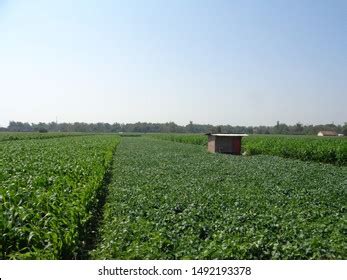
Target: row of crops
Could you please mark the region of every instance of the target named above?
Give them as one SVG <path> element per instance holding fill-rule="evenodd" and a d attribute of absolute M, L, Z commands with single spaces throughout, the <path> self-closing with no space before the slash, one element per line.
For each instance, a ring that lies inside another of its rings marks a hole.
<path fill-rule="evenodd" d="M 0 259 L 67 259 L 75 258 L 83 246 L 83 240 L 86 234 L 86 227 L 92 216 L 101 190 L 105 173 L 112 161 L 114 151 L 120 139 L 114 136 L 101 135 L 97 136 L 52 138 L 43 140 L 5 141 L 0 143 Z"/>
<path fill-rule="evenodd" d="M 347 165 L 347 137 L 333 137 L 324 138 L 312 136 L 311 137 L 299 136 L 270 136 L 251 135 L 251 136 L 242 138 L 242 149 L 248 155 L 264 154 L 309 161 L 313 161 L 343 165 Z M 150 134 L 149 136 L 159 139 L 192 144 L 202 145 L 207 146 L 207 136 L 199 134 Z"/>
<path fill-rule="evenodd" d="M 92 258 L 103 259 L 346 259 L 347 255 L 346 185 L 347 171 L 346 167 L 294 160 L 264 155 L 253 157 L 242 157 L 207 153 L 206 148 L 198 145 L 186 145 L 145 137 L 123 138 L 116 152 L 112 171 L 113 177 L 109 187 L 109 195 L 105 205 L 100 244 L 91 254 Z"/>
<path fill-rule="evenodd" d="M 70 134 L 44 139 L 36 138 L 23 141 L 0 141 L 0 259 L 71 259 L 82 256 L 81 252 L 90 250 L 89 226 L 98 218 L 102 221 L 100 240 L 95 249 L 90 252 L 89 257 L 99 259 L 319 259 L 345 259 L 347 250 L 346 229 L 346 202 L 347 170 L 345 166 L 330 165 L 287 159 L 264 155 L 253 157 L 241 157 L 206 153 L 207 136 L 162 134 L 149 137 L 117 137 L 113 135 L 91 135 L 74 137 Z M 100 199 L 100 193 L 107 188 L 109 193 L 105 207 L 103 221 L 96 211 Z M 105 175 L 112 165 L 110 185 L 105 185 Z M 184 145 L 176 141 L 199 145 Z"/>
<path fill-rule="evenodd" d="M 63 132 L 50 132 L 46 133 L 32 132 L 0 132 L 0 142 L 5 141 L 21 140 L 36 139 L 43 139 L 56 138 L 73 136 L 86 135 L 85 133 L 71 132 L 67 133 Z"/>

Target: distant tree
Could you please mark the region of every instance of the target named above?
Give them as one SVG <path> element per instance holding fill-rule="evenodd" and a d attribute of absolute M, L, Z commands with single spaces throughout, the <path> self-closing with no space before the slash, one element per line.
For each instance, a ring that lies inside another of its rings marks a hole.
<path fill-rule="evenodd" d="M 245 132 L 245 133 L 249 134 L 253 134 L 254 132 L 254 128 L 250 126 L 251 127 L 246 127 Z"/>
<path fill-rule="evenodd" d="M 121 130 L 121 125 L 118 123 L 113 123 L 111 126 L 111 132 L 120 132 Z"/>
<path fill-rule="evenodd" d="M 278 121 L 277 121 L 275 126 L 272 128 L 270 128 L 270 132 L 273 134 L 287 134 L 289 133 L 289 129 L 287 125 L 283 123 L 281 123 Z"/>
<path fill-rule="evenodd" d="M 122 132 L 138 132 L 142 133 L 153 132 L 178 132 L 182 133 L 186 132 L 193 133 L 223 133 L 274 134 L 301 134 L 314 135 L 323 130 L 332 130 L 347 135 L 347 124 L 345 121 L 344 125 L 335 125 L 335 123 L 315 125 L 304 125 L 300 123 L 289 126 L 278 121 L 274 126 L 259 126 L 253 127 L 222 125 L 215 126 L 206 124 L 195 124 L 191 121 L 185 126 L 178 125 L 173 122 L 161 123 L 149 123 L 145 122 L 129 123 L 124 124 L 116 123 L 111 124 L 107 123 L 85 123 L 81 122 L 69 123 L 56 123 L 54 122 L 33 124 L 11 121 L 7 128 L 2 128 L 1 131 L 38 131 L 42 129 L 49 131 L 74 132 L 92 132 L 97 133 Z"/>
<path fill-rule="evenodd" d="M 191 132 L 190 133 L 194 132 L 194 126 L 192 121 L 191 120 L 187 126 L 186 124 L 186 128 L 187 132 Z"/>
<path fill-rule="evenodd" d="M 342 134 L 344 134 L 346 137 L 347 135 L 347 123 L 346 121 L 342 127 L 342 132 L 341 130 Z"/>
<path fill-rule="evenodd" d="M 303 134 L 304 129 L 302 124 L 300 123 L 296 123 L 296 124 L 293 129 L 294 134 Z"/>
<path fill-rule="evenodd" d="M 20 122 L 10 121 L 8 128 L 9 131 L 20 132 L 28 132 L 33 131 L 33 130 L 32 126 L 28 123 L 27 122 L 25 123 Z"/>
<path fill-rule="evenodd" d="M 51 122 L 47 124 L 47 127 L 48 131 L 59 131 L 58 123 L 55 122 Z"/>

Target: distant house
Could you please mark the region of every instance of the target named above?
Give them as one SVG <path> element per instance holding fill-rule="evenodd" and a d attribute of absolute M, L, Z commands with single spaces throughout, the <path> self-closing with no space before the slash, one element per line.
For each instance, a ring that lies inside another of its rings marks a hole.
<path fill-rule="evenodd" d="M 338 136 L 338 134 L 334 131 L 319 131 L 317 135 L 320 136 Z"/>

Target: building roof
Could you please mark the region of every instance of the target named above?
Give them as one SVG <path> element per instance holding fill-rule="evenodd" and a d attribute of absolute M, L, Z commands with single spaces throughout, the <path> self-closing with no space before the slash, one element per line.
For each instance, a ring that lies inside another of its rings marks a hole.
<path fill-rule="evenodd" d="M 335 136 L 338 134 L 334 131 L 319 131 L 319 133 L 320 133 L 327 136 Z"/>
<path fill-rule="evenodd" d="M 211 134 L 209 135 L 216 136 L 231 137 L 239 136 L 243 137 L 244 136 L 248 136 L 248 134 Z"/>

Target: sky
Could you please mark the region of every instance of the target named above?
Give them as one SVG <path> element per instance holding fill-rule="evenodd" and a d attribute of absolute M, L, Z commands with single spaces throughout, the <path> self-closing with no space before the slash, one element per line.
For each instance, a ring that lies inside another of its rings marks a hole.
<path fill-rule="evenodd" d="M 124 123 L 141 121 L 146 122 L 174 122 L 183 125 L 189 122 L 204 124 L 257 125 L 274 125 L 278 120 L 282 123 L 324 124 L 329 123 L 342 124 L 347 121 L 347 1 L 315 1 L 303 0 L 283 1 L 213 0 L 209 1 L 197 0 L 158 1 L 150 0 L 127 1 L 95 0 L 51 0 L 0 0 L 0 126 L 7 126 L 9 121 L 34 122 L 95 122 Z"/>

